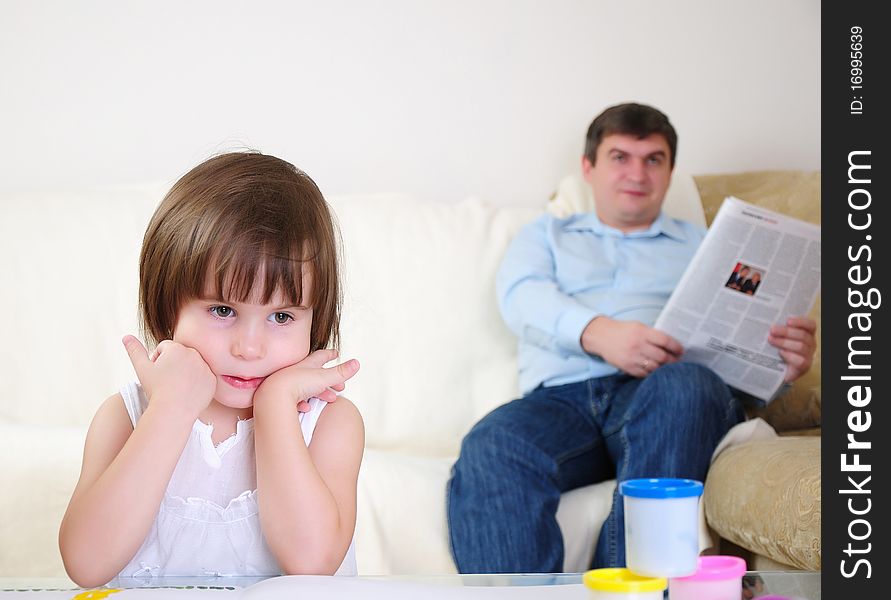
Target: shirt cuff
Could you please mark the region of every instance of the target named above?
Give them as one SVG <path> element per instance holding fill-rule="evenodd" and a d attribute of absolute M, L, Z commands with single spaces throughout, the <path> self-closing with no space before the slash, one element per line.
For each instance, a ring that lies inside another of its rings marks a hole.
<path fill-rule="evenodd" d="M 559 346 L 564 349 L 577 354 L 586 354 L 581 344 L 581 336 L 588 323 L 596 317 L 602 314 L 590 308 L 579 306 L 563 310 L 561 315 L 558 320 L 556 328 L 556 339 Z"/>

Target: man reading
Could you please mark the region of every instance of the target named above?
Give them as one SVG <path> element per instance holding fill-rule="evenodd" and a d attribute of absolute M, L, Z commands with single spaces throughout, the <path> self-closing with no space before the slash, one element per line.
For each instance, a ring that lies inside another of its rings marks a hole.
<path fill-rule="evenodd" d="M 560 219 L 546 214 L 522 229 L 510 245 L 497 276 L 498 301 L 505 321 L 519 339 L 519 380 L 522 397 L 493 410 L 468 432 L 448 485 L 448 515 L 452 552 L 461 573 L 558 572 L 563 568 L 562 536 L 555 517 L 561 493 L 615 477 L 619 481 L 642 477 L 677 477 L 704 480 L 714 448 L 729 429 L 745 417 L 736 394 L 709 368 L 679 360 L 684 350 L 676 340 L 652 326 L 705 235 L 701 227 L 668 217 L 661 209 L 676 159 L 677 134 L 666 116 L 656 108 L 632 103 L 609 107 L 590 124 L 582 164 L 583 173 L 594 194 L 596 211 Z M 786 380 L 792 382 L 810 369 L 816 345 L 814 320 L 797 316 L 772 327 L 768 339 L 787 363 Z M 610 513 L 599 534 L 592 567 L 625 566 L 623 502 L 616 490 Z"/>

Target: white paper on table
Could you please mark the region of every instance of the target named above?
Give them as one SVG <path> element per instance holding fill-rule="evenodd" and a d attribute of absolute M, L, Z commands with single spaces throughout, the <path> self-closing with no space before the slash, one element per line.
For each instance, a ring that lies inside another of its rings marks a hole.
<path fill-rule="evenodd" d="M 343 577 L 315 576 L 283 576 L 268 579 L 244 588 L 223 588 L 224 584 L 208 589 L 168 587 L 152 587 L 120 590 L 106 589 L 95 590 L 91 598 L 86 590 L 54 590 L 0 591 L 0 600 L 11 600 L 27 598 L 33 600 L 85 600 L 89 598 L 109 600 L 284 600 L 290 599 L 323 600 L 339 600 L 344 598 L 368 600 L 432 600 L 447 599 L 470 600 L 531 599 L 554 600 L 583 600 L 590 595 L 583 584 L 540 586 L 470 586 Z"/>

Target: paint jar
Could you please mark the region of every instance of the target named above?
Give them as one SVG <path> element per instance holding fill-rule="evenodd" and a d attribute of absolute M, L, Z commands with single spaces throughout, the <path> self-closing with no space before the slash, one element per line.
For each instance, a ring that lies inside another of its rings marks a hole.
<path fill-rule="evenodd" d="M 672 578 L 669 582 L 669 600 L 739 600 L 742 592 L 742 578 L 746 571 L 746 563 L 741 557 L 714 555 L 699 557 L 697 571 L 692 575 L 684 577 Z"/>
<path fill-rule="evenodd" d="M 659 478 L 625 480 L 619 484 L 624 504 L 626 560 L 627 567 L 636 574 L 652 577 L 678 577 L 690 575 L 696 572 L 698 564 L 698 503 L 703 490 L 702 482 L 689 479 Z"/>
<path fill-rule="evenodd" d="M 590 593 L 589 598 L 593 600 L 663 600 L 663 593 L 667 586 L 667 581 L 663 578 L 654 578 L 638 575 L 625 568 L 602 568 L 588 571 L 584 573 L 583 580 Z"/>

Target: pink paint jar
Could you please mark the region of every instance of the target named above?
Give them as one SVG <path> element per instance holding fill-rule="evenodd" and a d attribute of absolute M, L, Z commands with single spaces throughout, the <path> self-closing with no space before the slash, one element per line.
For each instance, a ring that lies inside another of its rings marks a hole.
<path fill-rule="evenodd" d="M 669 600 L 739 600 L 742 592 L 742 578 L 746 571 L 746 564 L 744 560 L 737 557 L 716 555 L 699 557 L 697 571 L 692 575 L 669 579 Z"/>

